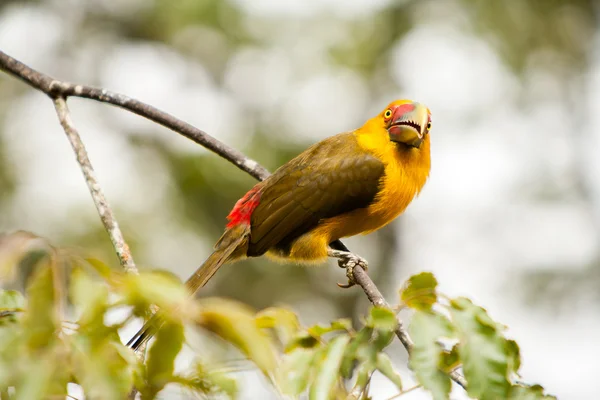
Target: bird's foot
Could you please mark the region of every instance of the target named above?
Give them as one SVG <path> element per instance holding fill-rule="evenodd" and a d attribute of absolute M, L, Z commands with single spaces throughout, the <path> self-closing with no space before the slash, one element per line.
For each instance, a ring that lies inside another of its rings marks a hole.
<path fill-rule="evenodd" d="M 349 288 L 357 284 L 354 278 L 354 269 L 357 265 L 362 268 L 366 271 L 368 270 L 368 265 L 367 261 L 363 258 L 350 252 L 342 251 L 338 250 L 328 249 L 328 256 L 330 257 L 337 258 L 339 267 L 346 269 L 346 275 L 348 279 L 348 283 L 344 284 L 338 283 L 338 286 L 342 288 Z"/>

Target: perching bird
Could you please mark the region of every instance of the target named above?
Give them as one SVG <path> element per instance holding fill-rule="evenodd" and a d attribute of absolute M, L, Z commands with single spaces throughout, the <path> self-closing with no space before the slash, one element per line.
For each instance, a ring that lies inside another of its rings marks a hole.
<path fill-rule="evenodd" d="M 430 138 L 431 118 L 429 109 L 422 104 L 406 100 L 398 100 L 391 103 L 379 114 L 354 131 L 335 135 L 315 144 L 282 166 L 266 179 L 258 183 L 237 202 L 228 216 L 229 222 L 224 233 L 214 247 L 214 251 L 187 281 L 186 285 L 191 294 L 195 294 L 215 273 L 223 264 L 249 257 L 256 257 L 265 254 L 280 260 L 301 263 L 320 263 L 331 257 L 339 258 L 341 265 L 351 270 L 355 265 L 368 266 L 362 258 L 340 248 L 333 249 L 329 245 L 338 239 L 376 230 L 386 225 L 403 212 L 425 184 L 430 170 Z M 160 323 L 155 316 L 127 343 L 136 349 L 150 338 Z"/>

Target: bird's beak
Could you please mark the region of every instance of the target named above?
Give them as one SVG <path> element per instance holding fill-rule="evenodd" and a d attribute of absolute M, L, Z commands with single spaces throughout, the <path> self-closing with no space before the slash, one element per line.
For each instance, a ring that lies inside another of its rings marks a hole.
<path fill-rule="evenodd" d="M 409 103 L 414 107 L 409 107 L 403 106 L 396 108 L 394 114 L 391 119 L 390 125 L 387 129 L 391 140 L 398 143 L 402 143 L 412 147 L 419 148 L 423 140 L 428 127 L 429 119 L 429 113 L 427 107 L 419 103 Z"/>

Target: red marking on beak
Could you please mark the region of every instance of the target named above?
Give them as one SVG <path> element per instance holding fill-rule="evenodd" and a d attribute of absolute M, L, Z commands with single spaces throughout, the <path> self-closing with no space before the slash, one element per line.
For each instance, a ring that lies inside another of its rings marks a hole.
<path fill-rule="evenodd" d="M 403 104 L 396 107 L 393 113 L 393 115 L 391 119 L 392 121 L 396 121 L 400 119 L 403 115 L 408 113 L 414 111 L 415 107 L 416 106 L 412 103 L 406 103 L 408 104 Z"/>

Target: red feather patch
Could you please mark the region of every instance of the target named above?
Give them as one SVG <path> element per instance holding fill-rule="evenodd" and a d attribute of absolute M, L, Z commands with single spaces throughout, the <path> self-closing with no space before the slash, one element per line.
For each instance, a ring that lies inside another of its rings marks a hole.
<path fill-rule="evenodd" d="M 242 223 L 250 224 L 251 215 L 255 208 L 259 205 L 260 201 L 260 193 L 256 187 L 246 193 L 241 199 L 237 201 L 235 205 L 227 217 L 229 221 L 226 228 L 230 228 L 238 225 Z"/>

